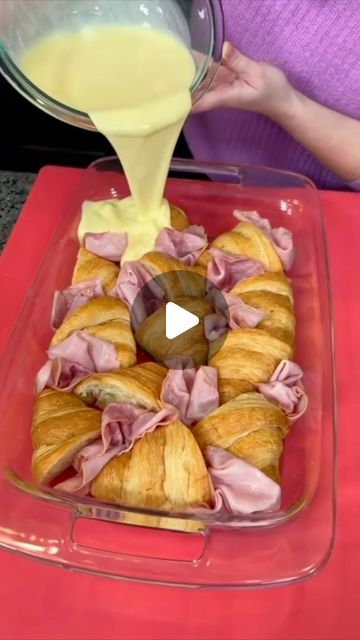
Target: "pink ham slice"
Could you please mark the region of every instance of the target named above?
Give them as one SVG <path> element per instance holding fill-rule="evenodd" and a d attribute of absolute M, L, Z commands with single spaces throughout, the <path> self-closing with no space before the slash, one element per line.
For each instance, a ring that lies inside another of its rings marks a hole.
<path fill-rule="evenodd" d="M 40 393 L 46 386 L 69 392 L 79 380 L 90 373 L 98 372 L 113 371 L 118 369 L 120 365 L 115 346 L 109 342 L 81 331 L 77 331 L 56 346 L 50 347 L 48 354 L 49 359 L 37 374 L 35 386 L 36 393 Z"/>
<path fill-rule="evenodd" d="M 207 447 L 205 452 L 208 465 L 208 469 L 214 490 L 214 507 L 210 510 L 214 513 L 228 513 L 234 515 L 247 515 L 258 512 L 276 510 L 280 507 L 281 491 L 280 486 L 254 466 L 218 447 Z"/>
<path fill-rule="evenodd" d="M 51 317 L 51 328 L 55 330 L 60 326 L 67 315 L 83 305 L 93 298 L 104 296 L 101 278 L 95 278 L 90 280 L 84 281 L 75 285 L 72 285 L 62 291 L 56 291 L 54 295 Z"/>
<path fill-rule="evenodd" d="M 115 288 L 112 293 L 121 299 L 127 306 L 131 314 L 132 327 L 136 330 L 144 320 L 161 306 L 165 293 L 163 289 L 157 281 L 152 277 L 141 263 L 134 261 L 124 262 L 120 272 Z M 138 295 L 141 290 L 142 294 Z"/>
<path fill-rule="evenodd" d="M 197 261 L 199 257 L 206 247 L 208 243 L 207 237 L 203 226 L 192 225 L 183 231 L 179 231 L 171 228 L 164 228 L 158 235 L 155 246 L 155 250 L 159 251 L 173 258 L 179 259 L 184 265 L 193 266 Z"/>
<path fill-rule="evenodd" d="M 135 442 L 158 427 L 168 424 L 177 418 L 177 410 L 172 407 L 165 407 L 156 412 L 147 410 L 128 404 L 112 403 L 107 406 L 103 412 L 102 417 L 101 438 L 86 446 L 76 455 L 72 464 L 77 472 L 75 476 L 57 485 L 56 488 L 70 493 L 87 493 L 91 482 L 108 462 L 117 455 L 127 452 L 132 448 Z"/>
<path fill-rule="evenodd" d="M 301 368 L 295 363 L 284 359 L 278 366 L 268 383 L 261 383 L 257 385 L 257 389 L 261 393 L 270 401 L 278 405 L 287 415 L 291 424 L 298 419 L 305 413 L 308 405 L 308 398 L 302 382 L 303 372 Z"/>
<path fill-rule="evenodd" d="M 173 369 L 169 371 L 163 383 L 161 395 L 161 400 L 165 403 L 173 406 L 178 410 L 181 421 L 188 426 L 201 419 L 219 407 L 219 397 L 217 381 L 217 369 L 207 366 L 201 366 L 197 371 L 193 368 L 182 369 Z"/>
<path fill-rule="evenodd" d="M 205 317 L 204 320 L 204 332 L 207 339 L 212 341 L 225 334 L 229 329 L 246 328 L 255 328 L 265 317 L 265 313 L 248 305 L 238 297 L 225 292 L 221 293 L 218 289 L 213 288 L 209 295 L 214 305 L 216 312 Z"/>
<path fill-rule="evenodd" d="M 212 258 L 207 267 L 207 277 L 217 288 L 225 292 L 229 291 L 240 281 L 247 278 L 259 275 L 265 272 L 264 267 L 258 262 L 249 258 L 236 256 L 217 248 L 213 248 L 209 250 Z"/>
<path fill-rule="evenodd" d="M 59 358 L 55 358 L 47 361 L 39 371 L 36 377 L 35 386 L 35 391 L 37 395 L 47 387 L 53 388 L 59 390 L 59 391 L 70 392 L 80 379 L 93 372 L 92 371 L 81 366 L 75 362 L 69 362 Z"/>
<path fill-rule="evenodd" d="M 261 217 L 257 211 L 242 211 L 236 210 L 232 213 L 236 219 L 242 222 L 250 222 L 259 228 L 271 241 L 277 254 L 278 255 L 285 270 L 289 270 L 293 263 L 295 255 L 295 251 L 293 243 L 293 239 L 291 231 L 283 227 L 279 227 L 273 229 L 269 220 Z"/>
<path fill-rule="evenodd" d="M 128 237 L 127 233 L 117 233 L 113 232 L 97 233 L 93 233 L 87 232 L 84 237 L 84 245 L 86 249 L 100 257 L 107 259 L 114 262 L 120 263 L 123 255 L 128 245 Z"/>
<path fill-rule="evenodd" d="M 229 329 L 229 325 L 226 316 L 220 313 L 213 313 L 205 316 L 204 321 L 204 332 L 205 336 L 210 343 L 227 333 Z"/>

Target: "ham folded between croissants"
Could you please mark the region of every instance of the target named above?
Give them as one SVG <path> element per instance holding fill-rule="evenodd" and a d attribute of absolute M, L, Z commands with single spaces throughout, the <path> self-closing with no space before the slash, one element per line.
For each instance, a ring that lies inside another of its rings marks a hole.
<path fill-rule="evenodd" d="M 39 390 L 49 385 L 63 390 L 45 389 L 37 397 L 32 428 L 34 479 L 49 485 L 65 470 L 72 466 L 75 474 L 55 487 L 75 493 L 87 491 L 104 502 L 157 510 L 227 513 L 238 514 L 277 508 L 280 496 L 279 462 L 289 425 L 305 411 L 307 402 L 300 368 L 292 362 L 295 338 L 295 320 L 292 286 L 283 271 L 293 258 L 292 239 L 285 229 L 272 230 L 269 222 L 248 212 L 238 214 L 239 223 L 230 231 L 213 240 L 209 246 L 203 228 L 190 227 L 185 213 L 171 204 L 171 228 L 160 233 L 154 250 L 143 255 L 138 261 L 119 264 L 126 246 L 127 234 L 89 234 L 78 254 L 71 287 L 57 294 L 53 308 L 54 332 Z M 199 324 L 172 340 L 166 338 L 166 303 L 172 301 L 199 318 Z M 137 364 L 135 342 L 157 362 Z M 211 282 L 224 294 L 218 306 Z M 145 286 L 149 288 L 138 306 L 134 303 Z"/>
<path fill-rule="evenodd" d="M 244 393 L 229 401 L 198 422 L 192 429 L 192 433 L 203 451 L 209 446 L 215 446 L 221 448 L 255 466 L 276 482 L 280 482 L 279 461 L 283 446 L 282 442 L 288 431 L 288 420 L 281 410 L 259 393 Z"/>
<path fill-rule="evenodd" d="M 264 330 L 255 328 L 245 329 L 241 328 L 229 331 L 223 344 L 218 351 L 218 340 L 223 341 L 222 337 L 209 344 L 209 365 L 217 368 L 219 383 L 219 389 L 221 404 L 239 395 L 255 389 L 257 384 L 269 380 L 281 360 L 291 360 L 293 351 L 292 347 L 286 342 L 280 340 Z"/>
<path fill-rule="evenodd" d="M 57 346 L 65 340 L 72 334 L 78 331 L 82 331 L 87 334 L 108 342 L 114 345 L 119 363 L 119 368 L 130 366 L 136 362 L 135 344 L 130 325 L 130 318 L 128 310 L 125 304 L 120 300 L 110 297 L 103 296 L 91 300 L 68 315 L 55 333 L 51 341 L 50 349 Z"/>
<path fill-rule="evenodd" d="M 193 435 L 179 420 L 174 420 L 170 424 L 158 427 L 136 442 L 130 451 L 114 458 L 105 466 L 91 483 L 91 494 L 101 500 L 131 506 L 163 510 L 184 510 L 188 508 L 210 505 L 211 501 L 210 483 L 204 459 Z"/>
<path fill-rule="evenodd" d="M 211 249 L 218 249 L 234 256 L 245 257 L 261 265 L 267 271 L 282 272 L 282 264 L 271 242 L 261 230 L 253 224 L 248 222 L 240 222 L 230 231 L 222 234 L 212 241 L 208 249 L 201 254 L 198 260 L 197 264 L 203 266 L 208 266 L 212 258 L 211 253 Z"/>
<path fill-rule="evenodd" d="M 240 281 L 230 292 L 230 295 L 237 296 L 246 304 L 262 312 L 265 317 L 261 320 L 257 326 L 258 329 L 263 329 L 273 336 L 287 343 L 293 347 L 295 336 L 295 318 L 293 304 L 293 296 L 290 282 L 283 273 L 273 273 L 269 272 L 257 276 Z"/>
<path fill-rule="evenodd" d="M 211 500 L 211 485 L 202 453 L 192 433 L 176 418 L 177 410 L 170 406 L 162 408 L 159 396 L 164 372 L 161 367 L 149 363 L 133 368 L 126 381 L 117 381 L 116 392 L 112 397 L 114 385 L 109 385 L 107 379 L 97 380 L 103 391 L 98 394 L 97 403 L 106 402 L 107 407 L 103 413 L 95 409 L 87 407 L 82 400 L 72 394 L 65 394 L 52 390 L 46 390 L 38 397 L 35 408 L 32 435 L 34 449 L 33 464 L 33 475 L 39 482 L 48 483 L 71 465 L 78 471 L 77 475 L 57 485 L 60 490 L 77 492 L 89 489 L 94 496 L 105 501 L 157 509 L 181 509 L 210 506 Z M 131 404 L 126 403 L 128 393 L 131 397 Z M 115 398 L 117 403 L 107 403 Z"/>
<path fill-rule="evenodd" d="M 66 314 L 63 321 L 53 335 L 48 352 L 49 359 L 38 373 L 36 381 L 37 394 L 47 386 L 69 391 L 79 379 L 93 372 L 112 371 L 133 365 L 136 361 L 136 346 L 130 325 L 130 317 L 126 305 L 121 301 L 111 297 L 103 296 L 93 298 Z"/>

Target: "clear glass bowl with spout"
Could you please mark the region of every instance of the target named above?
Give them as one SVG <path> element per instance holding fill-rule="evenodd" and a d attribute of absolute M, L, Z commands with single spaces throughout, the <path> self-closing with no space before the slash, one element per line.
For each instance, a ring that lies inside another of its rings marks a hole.
<path fill-rule="evenodd" d="M 22 72 L 19 66 L 24 51 L 36 41 L 51 34 L 102 24 L 130 24 L 147 28 L 154 28 L 169 32 L 182 41 L 193 54 L 196 68 L 196 72 L 191 89 L 194 103 L 208 89 L 216 72 L 217 64 L 220 61 L 223 41 L 223 20 L 220 0 L 0 0 L 0 70 L 14 88 L 39 108 L 59 119 L 74 125 L 91 130 L 96 129 L 87 114 L 55 100 L 35 86 Z"/>

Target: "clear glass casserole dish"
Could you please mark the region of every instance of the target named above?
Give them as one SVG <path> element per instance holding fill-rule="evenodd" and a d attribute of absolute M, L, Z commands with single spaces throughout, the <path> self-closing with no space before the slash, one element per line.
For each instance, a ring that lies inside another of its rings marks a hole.
<path fill-rule="evenodd" d="M 212 513 L 201 519 L 184 514 L 147 511 L 98 502 L 92 498 L 67 495 L 32 483 L 30 466 L 31 456 L 30 430 L 34 399 L 33 380 L 44 361 L 51 334 L 49 320 L 54 290 L 64 288 L 69 284 L 78 248 L 77 231 L 82 201 L 126 197 L 128 188 L 119 163 L 111 158 L 93 163 L 85 173 L 49 245 L 38 273 L 32 284 L 0 365 L 0 398 L 2 414 L 0 436 L 0 546 L 40 560 L 101 575 L 184 586 L 251 587 L 298 581 L 316 573 L 328 561 L 334 541 L 336 494 L 336 437 L 335 392 L 330 291 L 325 236 L 318 194 L 312 183 L 302 176 L 258 167 L 239 167 L 174 160 L 166 188 L 167 199 L 186 211 L 192 224 L 205 224 L 210 239 L 234 225 L 233 209 L 256 210 L 277 226 L 285 226 L 293 232 L 297 256 L 290 274 L 294 290 L 297 325 L 296 360 L 305 372 L 304 382 L 309 396 L 309 409 L 287 437 L 282 462 L 282 505 L 276 513 L 222 519 Z"/>

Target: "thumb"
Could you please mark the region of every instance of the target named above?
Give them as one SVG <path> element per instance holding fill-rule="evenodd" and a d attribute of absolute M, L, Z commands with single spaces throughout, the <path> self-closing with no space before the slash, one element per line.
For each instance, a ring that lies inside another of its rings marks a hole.
<path fill-rule="evenodd" d="M 196 102 L 192 109 L 192 113 L 199 113 L 211 110 L 213 109 L 230 107 L 232 106 L 233 88 L 229 86 L 220 85 L 214 89 L 209 91 L 200 98 L 198 102 Z"/>
<path fill-rule="evenodd" d="M 245 80 L 251 75 L 257 63 L 251 59 L 247 57 L 239 51 L 229 42 L 225 42 L 223 48 L 223 64 L 238 77 L 241 76 Z"/>

